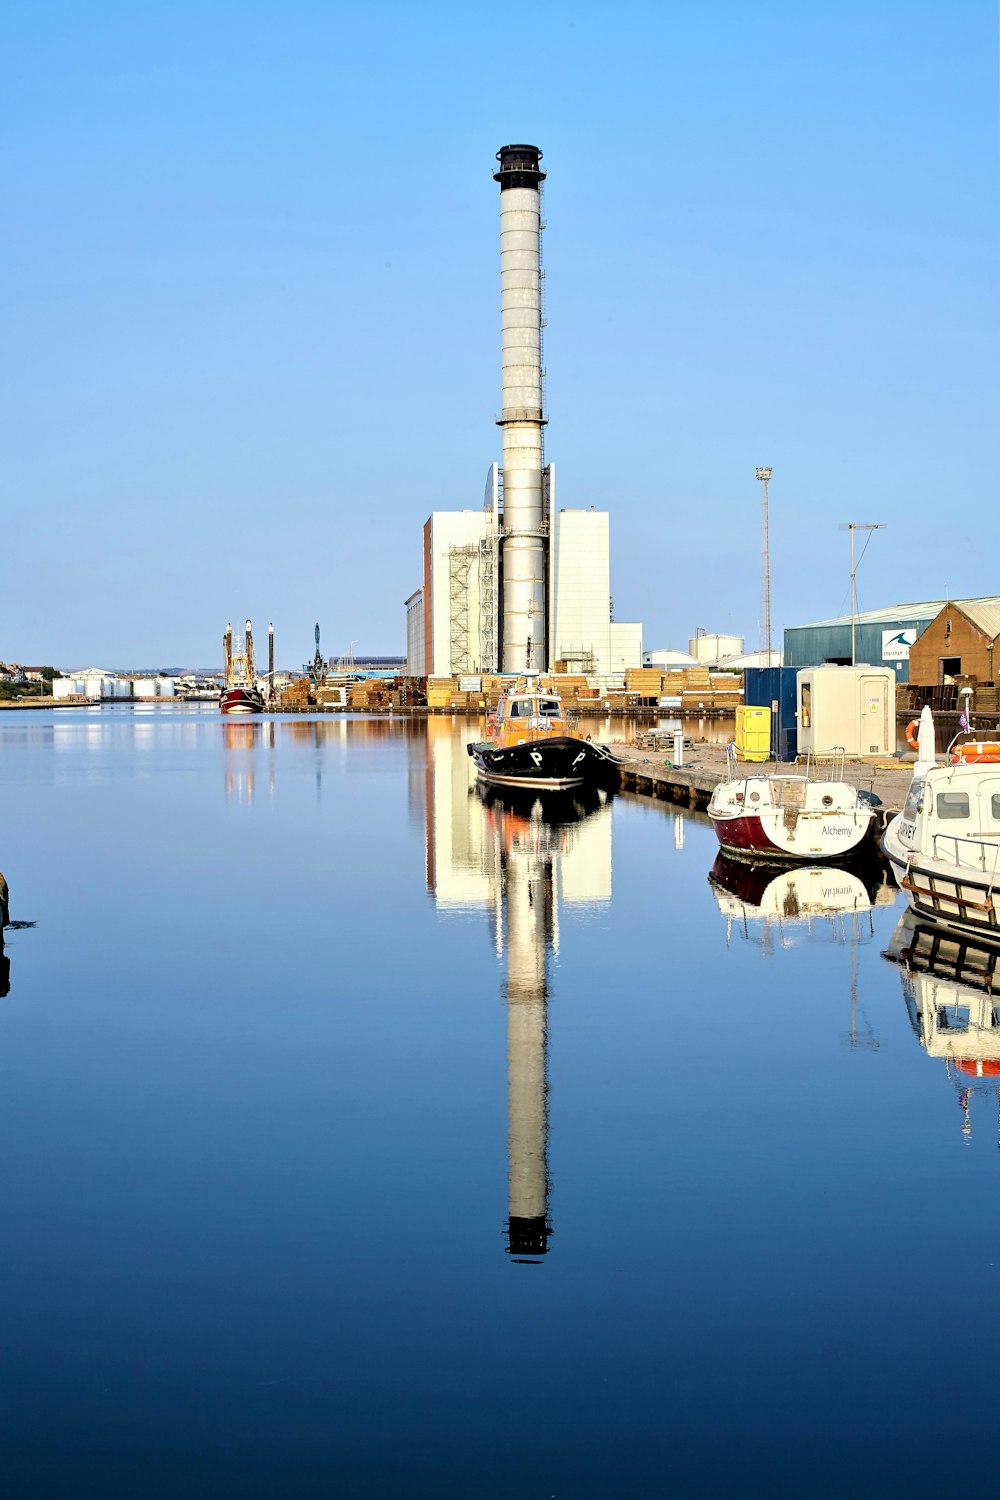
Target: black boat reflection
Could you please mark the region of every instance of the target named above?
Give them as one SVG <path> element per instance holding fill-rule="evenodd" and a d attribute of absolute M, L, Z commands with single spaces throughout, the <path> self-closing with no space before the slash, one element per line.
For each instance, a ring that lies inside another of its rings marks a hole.
<path fill-rule="evenodd" d="M 5 947 L 5 935 L 15 930 L 35 928 L 35 921 L 10 921 L 9 888 L 5 878 L 0 871 L 0 998 L 6 998 L 10 992 L 10 959 Z"/>
<path fill-rule="evenodd" d="M 962 1131 L 967 1141 L 971 1138 L 970 1102 L 976 1094 L 995 1094 L 998 1108 L 998 1142 L 1000 1146 L 1000 1004 L 996 992 L 1000 984 L 1000 947 L 924 921 L 908 909 L 899 921 L 884 956 L 900 966 L 903 994 L 911 1027 L 926 1055 L 940 1059 L 957 1091 L 963 1115 Z"/>

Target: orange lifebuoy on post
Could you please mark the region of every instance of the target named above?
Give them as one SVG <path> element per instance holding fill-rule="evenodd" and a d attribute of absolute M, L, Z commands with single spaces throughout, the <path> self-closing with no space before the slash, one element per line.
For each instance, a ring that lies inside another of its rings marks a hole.
<path fill-rule="evenodd" d="M 919 745 L 917 737 L 917 733 L 919 726 L 917 720 L 912 720 L 907 726 L 905 732 L 906 743 L 915 751 L 919 750 Z"/>

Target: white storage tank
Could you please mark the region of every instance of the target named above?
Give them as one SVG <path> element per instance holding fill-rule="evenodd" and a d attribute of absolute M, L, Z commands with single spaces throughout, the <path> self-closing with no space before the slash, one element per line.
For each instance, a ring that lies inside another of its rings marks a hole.
<path fill-rule="evenodd" d="M 63 699 L 83 694 L 85 690 L 82 679 L 65 676 L 52 680 L 52 694 L 55 699 Z"/>
<path fill-rule="evenodd" d="M 175 686 L 174 679 L 170 677 L 161 676 L 156 679 L 157 698 L 173 698 L 175 694 Z"/>
<path fill-rule="evenodd" d="M 151 678 L 137 678 L 133 680 L 133 696 L 137 699 L 144 700 L 158 697 L 157 686 L 157 679 Z"/>
<path fill-rule="evenodd" d="M 810 751 L 815 755 L 826 755 L 840 747 L 849 755 L 888 755 L 895 751 L 895 673 L 891 667 L 824 665 L 798 670 L 796 682 L 799 753 Z"/>
<path fill-rule="evenodd" d="M 114 674 L 102 669 L 83 669 L 74 675 L 82 684 L 80 690 L 84 696 L 96 701 L 117 696 L 128 696 L 129 683 L 119 679 Z M 121 680 L 121 688 L 115 687 Z"/>
<path fill-rule="evenodd" d="M 739 635 L 715 633 L 702 633 L 689 640 L 689 651 L 699 664 L 706 665 L 715 664 L 723 658 L 742 654 L 744 650 L 744 638 Z"/>

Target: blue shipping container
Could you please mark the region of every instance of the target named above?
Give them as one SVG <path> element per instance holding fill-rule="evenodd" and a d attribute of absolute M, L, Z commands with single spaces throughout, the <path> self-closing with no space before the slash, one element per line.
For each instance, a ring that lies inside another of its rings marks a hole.
<path fill-rule="evenodd" d="M 794 667 L 772 667 L 768 668 L 747 668 L 744 673 L 744 705 L 771 708 L 771 752 L 775 759 L 792 762 L 797 754 L 796 683 L 798 669 Z"/>

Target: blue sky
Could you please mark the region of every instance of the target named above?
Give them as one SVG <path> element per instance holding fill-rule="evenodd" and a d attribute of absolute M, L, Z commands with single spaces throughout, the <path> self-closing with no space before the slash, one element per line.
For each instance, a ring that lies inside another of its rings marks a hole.
<path fill-rule="evenodd" d="M 644 620 L 646 646 L 682 645 L 697 626 L 758 635 L 759 556 L 757 464 L 771 464 L 775 625 L 826 617 L 847 608 L 848 539 L 840 521 L 884 521 L 859 574 L 860 605 L 1000 590 L 997 548 L 998 9 L 992 0 L 617 4 L 550 4 L 533 11 L 449 5 L 274 3 L 39 3 L 8 9 L 0 40 L 5 246 L 3 535 L 0 658 L 120 665 L 213 662 L 226 619 L 275 620 L 282 663 L 305 660 L 318 618 L 328 649 L 403 650 L 405 598 L 420 581 L 420 527 L 430 509 L 480 505 L 487 465 L 499 455 L 499 253 L 494 151 L 508 140 L 537 142 L 546 154 L 548 454 L 557 463 L 560 503 L 610 509 L 616 616 Z"/>

